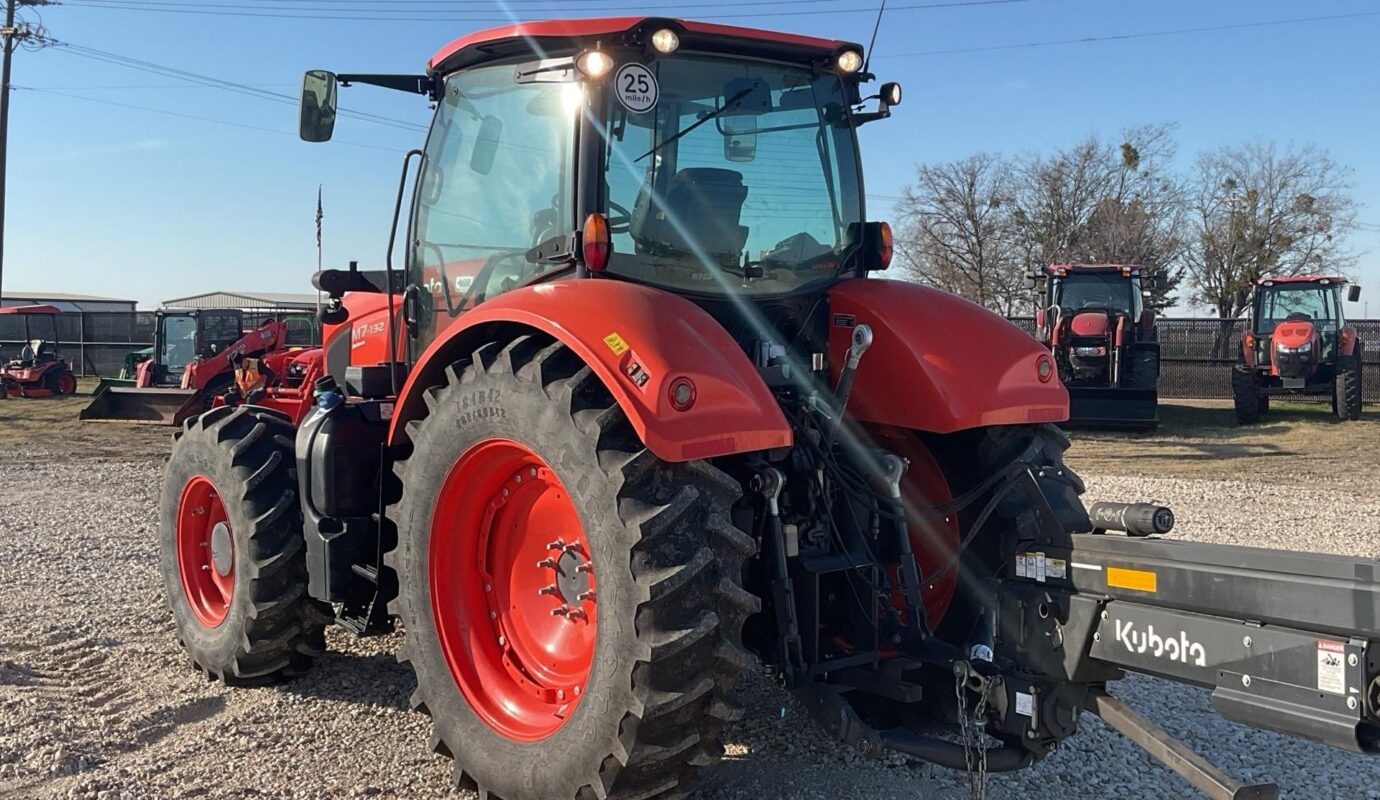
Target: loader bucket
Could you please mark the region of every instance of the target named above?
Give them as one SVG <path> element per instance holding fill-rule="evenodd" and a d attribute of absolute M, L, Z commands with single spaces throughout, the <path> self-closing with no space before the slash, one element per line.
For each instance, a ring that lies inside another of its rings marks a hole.
<path fill-rule="evenodd" d="M 179 425 L 188 417 L 203 410 L 201 398 L 195 390 L 175 388 L 138 388 L 131 386 L 112 385 L 97 391 L 91 402 L 79 414 L 80 420 L 95 421 L 123 421 L 150 424 Z"/>
<path fill-rule="evenodd" d="M 1140 389 L 1089 387 L 1069 387 L 1070 409 L 1069 427 L 1082 427 L 1150 431 L 1158 426 L 1157 404 L 1157 391 L 1153 389 Z"/>

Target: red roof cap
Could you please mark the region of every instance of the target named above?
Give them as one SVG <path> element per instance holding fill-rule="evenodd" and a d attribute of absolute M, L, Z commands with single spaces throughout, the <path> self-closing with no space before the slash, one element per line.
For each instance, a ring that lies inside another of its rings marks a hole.
<path fill-rule="evenodd" d="M 14 306 L 8 307 L 0 307 L 0 314 L 58 314 L 62 313 L 59 308 L 50 304 L 39 304 L 37 305 Z"/>
<path fill-rule="evenodd" d="M 1268 282 L 1273 283 L 1307 283 L 1320 282 L 1325 280 L 1330 283 L 1341 284 L 1345 284 L 1349 282 L 1345 277 L 1337 275 L 1299 275 L 1295 276 L 1268 276 L 1260 278 L 1257 282 L 1262 285 Z"/>
<path fill-rule="evenodd" d="M 656 17 L 637 16 L 582 19 L 565 19 L 525 22 L 474 32 L 453 41 L 440 49 L 428 63 L 428 70 L 433 71 L 450 58 L 469 47 L 492 42 L 521 38 L 567 38 L 604 35 L 625 32 L 650 19 L 665 19 L 686 31 L 695 33 L 747 39 L 812 48 L 832 52 L 848 43 L 842 41 L 764 30 L 702 22 Z"/>

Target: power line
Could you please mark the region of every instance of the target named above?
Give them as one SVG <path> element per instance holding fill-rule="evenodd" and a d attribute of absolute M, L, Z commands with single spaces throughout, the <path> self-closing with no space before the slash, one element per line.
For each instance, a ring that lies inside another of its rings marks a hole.
<path fill-rule="evenodd" d="M 484 11 L 468 12 L 454 12 L 446 16 L 415 16 L 365 15 L 352 9 L 352 14 L 316 13 L 316 9 L 310 9 L 311 13 L 281 13 L 282 8 L 271 9 L 256 6 L 251 10 L 236 5 L 235 10 L 212 10 L 204 4 L 184 4 L 193 7 L 132 5 L 136 0 L 65 0 L 63 6 L 113 10 L 255 18 L 357 21 L 420 22 L 450 22 L 457 21 L 510 23 L 514 21 L 513 16 L 463 17 L 467 13 L 493 13 Z M 721 14 L 716 13 L 707 15 L 717 19 L 773 18 L 828 14 L 841 14 L 872 13 L 878 11 L 878 6 L 859 8 L 820 9 Z M 928 3 L 888 6 L 888 10 L 895 12 L 961 7 L 1006 5 L 1029 2 L 1031 0 L 955 0 L 951 2 Z M 720 7 L 720 4 L 664 7 L 662 10 Z M 562 7 L 550 9 L 554 14 L 582 10 Z M 525 9 L 523 13 L 536 13 L 535 9 Z M 441 13 L 435 11 L 417 13 Z"/>
<path fill-rule="evenodd" d="M 49 38 L 48 42 L 59 52 L 207 87 L 277 103 L 296 106 L 299 101 L 297 97 L 256 87 L 139 59 Z M 426 126 L 369 113 L 341 109 L 337 112 L 343 116 L 407 131 L 424 131 Z"/>
<path fill-rule="evenodd" d="M 34 87 L 13 86 L 14 90 L 33 92 L 100 104 L 227 126 L 256 131 L 288 136 L 297 137 L 296 132 L 247 124 L 239 122 L 178 112 L 97 98 L 88 97 L 63 91 Z M 390 152 L 396 152 L 395 148 L 337 139 L 332 142 L 359 147 Z"/>
<path fill-rule="evenodd" d="M 1086 37 L 1012 44 L 885 54 L 878 58 L 892 58 L 943 55 L 1037 48 L 1043 47 L 1171 36 L 1185 34 L 1234 30 L 1312 22 L 1380 16 L 1380 11 L 1295 18 L 1188 28 Z"/>

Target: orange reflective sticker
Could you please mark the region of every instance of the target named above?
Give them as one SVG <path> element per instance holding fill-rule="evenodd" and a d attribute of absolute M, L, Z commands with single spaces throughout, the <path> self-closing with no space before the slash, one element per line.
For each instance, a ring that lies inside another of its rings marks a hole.
<path fill-rule="evenodd" d="M 1109 587 L 1121 588 L 1152 593 L 1157 592 L 1157 576 L 1155 572 L 1149 571 L 1115 567 L 1107 567 L 1106 572 L 1106 582 Z"/>
<path fill-rule="evenodd" d="M 615 355 L 620 355 L 628 350 L 629 346 L 617 332 L 613 332 L 604 337 L 603 341 Z"/>

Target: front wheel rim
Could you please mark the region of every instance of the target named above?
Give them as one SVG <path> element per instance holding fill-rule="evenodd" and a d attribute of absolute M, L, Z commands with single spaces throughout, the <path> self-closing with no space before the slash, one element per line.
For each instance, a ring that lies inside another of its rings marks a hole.
<path fill-rule="evenodd" d="M 454 681 L 473 711 L 493 730 L 514 741 L 538 741 L 558 731 L 573 713 L 586 688 L 596 648 L 597 625 L 596 584 L 590 545 L 571 497 L 548 464 L 527 446 L 508 439 L 491 439 L 472 446 L 458 457 L 443 481 L 431 522 L 428 568 L 432 610 L 441 650 Z"/>
<path fill-rule="evenodd" d="M 233 599 L 235 578 L 233 534 L 221 495 L 208 477 L 198 475 L 191 478 L 184 487 L 179 500 L 176 525 L 176 549 L 180 580 L 185 599 L 197 621 L 207 628 L 216 628 L 226 619 Z"/>

